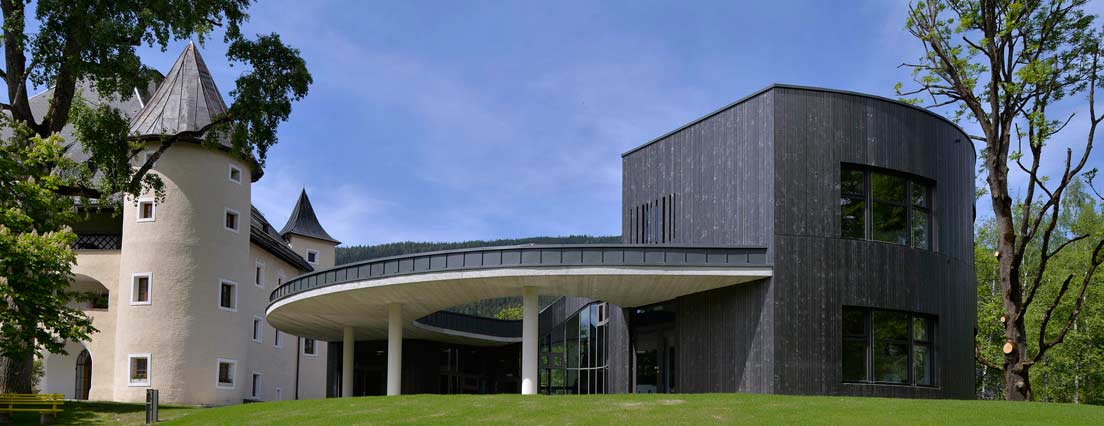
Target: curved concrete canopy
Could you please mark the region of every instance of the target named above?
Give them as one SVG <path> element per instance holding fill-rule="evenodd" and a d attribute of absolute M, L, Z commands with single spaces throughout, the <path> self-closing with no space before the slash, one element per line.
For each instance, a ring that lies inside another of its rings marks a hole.
<path fill-rule="evenodd" d="M 418 324 L 414 320 L 446 308 L 483 299 L 520 296 L 524 287 L 535 287 L 540 295 L 581 296 L 628 307 L 646 305 L 685 295 L 771 277 L 772 270 L 765 263 L 765 249 L 618 245 L 589 246 L 532 246 L 485 248 L 402 256 L 343 266 L 298 277 L 275 290 L 266 314 L 269 324 L 290 334 L 327 341 L 340 341 L 344 327 L 351 326 L 358 340 L 387 338 L 388 304 L 402 304 L 403 337 L 473 344 L 501 344 L 506 342 L 466 332 L 449 332 Z"/>

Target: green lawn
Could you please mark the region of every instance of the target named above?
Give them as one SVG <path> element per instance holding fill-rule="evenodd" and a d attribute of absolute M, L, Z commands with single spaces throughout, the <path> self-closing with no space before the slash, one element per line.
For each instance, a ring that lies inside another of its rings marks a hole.
<path fill-rule="evenodd" d="M 770 425 L 945 425 L 949 424 L 1005 426 L 1046 424 L 1051 425 L 1099 425 L 1104 423 L 1104 407 L 1035 403 L 1015 403 L 984 401 L 946 401 L 831 397 L 802 397 L 738 394 L 668 395 L 534 396 L 506 395 L 482 396 L 449 396 L 427 395 L 273 402 L 194 410 L 166 425 L 238 426 L 253 425 L 327 425 L 342 426 L 384 424 L 431 424 L 454 425 L 516 424 L 539 425 L 639 424 L 678 425 L 721 424 Z"/>
<path fill-rule="evenodd" d="M 144 425 L 145 415 L 145 406 L 141 404 L 134 404 L 103 402 L 66 402 L 64 406 L 65 410 L 57 419 L 56 425 L 98 426 L 103 425 Z M 161 420 L 168 420 L 177 418 L 197 408 L 191 407 L 162 406 L 159 411 Z M 20 413 L 14 416 L 15 425 L 39 425 L 39 413 Z"/>

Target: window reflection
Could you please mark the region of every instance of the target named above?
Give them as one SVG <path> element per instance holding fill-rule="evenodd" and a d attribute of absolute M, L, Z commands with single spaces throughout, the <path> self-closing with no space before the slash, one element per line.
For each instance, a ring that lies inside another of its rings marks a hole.
<path fill-rule="evenodd" d="M 541 337 L 540 352 L 540 392 L 544 394 L 586 394 L 605 393 L 607 388 L 608 363 L 606 358 L 607 330 L 607 306 L 601 302 L 596 302 L 582 308 L 566 320 L 555 327 L 546 335 Z"/>
<path fill-rule="evenodd" d="M 929 316 L 904 312 L 879 310 L 844 306 L 842 316 L 841 375 L 844 382 L 906 384 L 928 386 L 934 385 L 933 356 L 933 340 L 932 335 L 935 319 Z"/>
<path fill-rule="evenodd" d="M 931 249 L 931 196 L 932 186 L 922 179 L 897 173 L 877 171 L 855 165 L 842 165 L 840 177 L 840 216 L 841 236 L 845 238 L 866 239 L 910 246 L 925 249 Z"/>

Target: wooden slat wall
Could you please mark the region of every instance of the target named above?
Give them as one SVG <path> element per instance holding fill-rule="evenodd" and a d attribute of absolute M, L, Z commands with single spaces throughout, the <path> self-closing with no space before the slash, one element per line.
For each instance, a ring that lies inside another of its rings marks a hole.
<path fill-rule="evenodd" d="M 672 244 L 700 244 L 739 245 L 768 247 L 767 263 L 771 262 L 773 189 L 774 181 L 772 177 L 773 93 L 765 92 L 703 121 L 673 134 L 623 158 L 623 242 L 630 243 L 634 228 L 630 210 L 645 203 L 652 202 L 667 194 L 675 194 L 674 237 Z"/>
<path fill-rule="evenodd" d="M 774 355 L 772 287 L 768 279 L 744 284 L 681 297 L 677 306 L 677 389 L 681 392 L 740 392 L 771 393 L 773 388 Z"/>
<path fill-rule="evenodd" d="M 773 177 L 774 93 L 766 91 L 624 157 L 623 162 L 623 241 L 628 243 L 634 228 L 630 208 L 675 193 L 675 233 L 673 243 L 767 246 L 767 264 L 772 264 L 774 187 Z M 676 381 L 679 392 L 771 392 L 773 369 L 773 313 L 769 282 L 765 281 L 685 297 L 678 304 Z M 631 363 L 631 355 L 626 345 L 626 363 Z"/>
<path fill-rule="evenodd" d="M 954 126 L 924 111 L 871 97 L 823 90 L 776 86 L 623 157 L 623 233 L 628 243 L 633 227 L 630 209 L 669 193 L 677 194 L 675 244 L 767 245 L 767 263 L 774 266 L 774 277 L 767 281 L 682 297 L 678 305 L 679 390 L 690 392 L 743 391 L 755 392 L 969 398 L 973 395 L 973 331 L 976 315 L 972 249 L 973 243 L 974 160 L 972 144 Z M 937 355 L 939 388 L 842 384 L 840 377 L 840 314 L 843 305 L 868 306 L 938 314 Z M 841 162 L 857 163 L 919 175 L 935 181 L 933 252 L 882 243 L 839 239 L 839 174 Z"/>
<path fill-rule="evenodd" d="M 882 100 L 833 92 L 780 88 L 775 90 L 776 126 L 775 145 L 775 265 L 774 272 L 776 392 L 802 394 L 846 394 L 892 396 L 972 398 L 973 392 L 973 334 L 976 312 L 972 249 L 973 244 L 974 160 L 971 143 L 953 126 L 924 112 Z M 840 376 L 840 314 L 843 305 L 866 306 L 938 314 L 937 359 L 940 388 L 933 388 L 842 384 Z M 896 170 L 929 178 L 936 182 L 934 198 L 934 251 L 916 250 L 899 245 L 840 239 L 839 174 L 841 161 Z"/>

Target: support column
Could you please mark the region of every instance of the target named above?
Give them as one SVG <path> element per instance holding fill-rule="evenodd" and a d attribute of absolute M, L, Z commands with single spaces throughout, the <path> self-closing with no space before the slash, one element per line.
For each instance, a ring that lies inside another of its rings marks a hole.
<path fill-rule="evenodd" d="M 401 392 L 402 331 L 402 305 L 398 303 L 392 303 L 388 305 L 388 336 L 386 388 L 387 395 L 399 395 Z"/>
<path fill-rule="evenodd" d="M 343 331 L 343 346 L 342 369 L 342 380 L 341 397 L 349 397 L 353 396 L 354 372 L 354 351 L 355 343 L 353 329 L 352 327 L 346 326 Z"/>
<path fill-rule="evenodd" d="M 521 369 L 522 382 L 520 391 L 524 395 L 536 394 L 538 389 L 538 323 L 539 311 L 538 296 L 535 287 L 523 287 L 523 294 L 522 364 Z"/>

